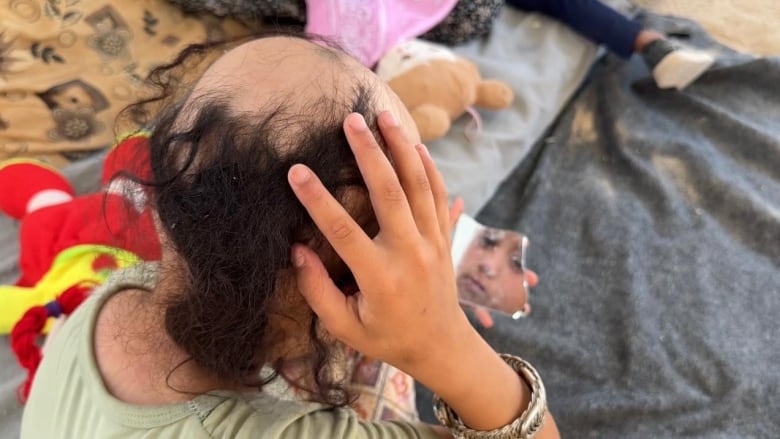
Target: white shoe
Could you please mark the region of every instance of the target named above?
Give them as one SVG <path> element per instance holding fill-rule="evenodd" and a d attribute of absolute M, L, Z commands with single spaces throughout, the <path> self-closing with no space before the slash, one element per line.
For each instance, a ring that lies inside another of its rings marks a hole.
<path fill-rule="evenodd" d="M 681 90 L 688 86 L 697 79 L 712 66 L 715 60 L 711 55 L 700 51 L 685 49 L 678 49 L 670 53 L 658 62 L 652 71 L 653 76 L 658 87 L 663 89 L 670 88 L 674 88 Z"/>
<path fill-rule="evenodd" d="M 654 41 L 646 46 L 641 54 L 652 73 L 658 88 L 674 88 L 682 90 L 697 79 L 712 66 L 715 60 L 711 55 L 698 50 L 682 47 L 668 40 L 663 39 Z"/>

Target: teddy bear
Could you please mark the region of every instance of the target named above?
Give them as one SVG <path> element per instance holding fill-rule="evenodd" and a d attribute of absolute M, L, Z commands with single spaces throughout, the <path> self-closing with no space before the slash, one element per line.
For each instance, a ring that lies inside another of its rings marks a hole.
<path fill-rule="evenodd" d="M 425 1 L 413 0 L 390 2 L 383 0 L 308 0 L 306 4 L 306 33 L 324 37 L 329 41 L 334 42 L 363 65 L 375 71 L 400 98 L 413 116 L 423 141 L 431 141 L 444 135 L 449 129 L 452 121 L 467 112 L 473 115 L 479 128 L 480 120 L 474 106 L 490 110 L 498 110 L 510 107 L 514 94 L 507 85 L 499 81 L 482 79 L 476 65 L 459 56 L 444 46 L 415 38 L 434 28 L 451 12 L 458 2 L 454 0 Z"/>
<path fill-rule="evenodd" d="M 446 47 L 417 39 L 396 44 L 379 62 L 376 69 L 377 75 L 386 82 L 406 106 L 413 118 L 424 142 L 434 140 L 446 134 L 450 128 L 451 122 L 467 112 L 473 113 L 474 106 L 490 110 L 499 110 L 507 108 L 511 105 L 514 95 L 510 87 L 501 81 L 483 79 L 475 64 L 457 55 Z"/>
<path fill-rule="evenodd" d="M 20 401 L 26 399 L 36 369 L 42 357 L 41 351 L 35 343 L 40 332 L 48 332 L 54 318 L 70 314 L 85 298 L 93 287 L 104 282 L 112 272 L 145 261 L 160 259 L 160 247 L 150 210 L 145 201 L 145 190 L 134 179 L 147 180 L 150 175 L 148 160 L 148 140 L 145 133 L 137 133 L 118 143 L 106 157 L 101 180 L 103 191 L 77 197 L 69 182 L 55 169 L 40 161 L 25 159 L 12 159 L 0 163 L 0 211 L 20 222 L 20 246 L 19 267 L 21 274 L 15 285 L 0 285 L 0 334 L 11 334 L 12 348 L 22 366 L 28 370 L 28 378 L 20 389 Z"/>

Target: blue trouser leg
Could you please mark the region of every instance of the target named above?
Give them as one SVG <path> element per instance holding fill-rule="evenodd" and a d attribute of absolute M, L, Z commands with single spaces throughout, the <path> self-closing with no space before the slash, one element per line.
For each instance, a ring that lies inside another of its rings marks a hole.
<path fill-rule="evenodd" d="M 506 0 L 510 5 L 523 10 L 543 13 L 566 24 L 574 30 L 592 41 L 604 46 L 621 57 L 629 58 L 634 51 L 634 43 L 642 27 L 638 22 L 627 17 L 597 0 Z"/>

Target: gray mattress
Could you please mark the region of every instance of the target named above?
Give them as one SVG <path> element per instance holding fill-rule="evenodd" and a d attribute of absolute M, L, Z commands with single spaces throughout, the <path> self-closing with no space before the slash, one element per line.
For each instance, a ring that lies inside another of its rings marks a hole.
<path fill-rule="evenodd" d="M 523 231 L 531 238 L 529 265 L 539 271 L 541 282 L 532 295 L 534 313 L 524 321 L 499 320 L 495 329 L 483 333 L 498 350 L 520 354 L 538 367 L 546 383 L 551 406 L 564 438 L 780 438 L 780 158 L 780 59 L 754 59 L 714 46 L 698 27 L 687 21 L 650 17 L 652 24 L 666 30 L 692 34 L 690 43 L 715 50 L 719 59 L 716 67 L 683 93 L 657 90 L 638 58 L 627 64 L 610 56 L 598 64 L 589 83 L 566 109 L 552 130 L 505 182 L 477 218 L 484 223 Z M 429 407 L 425 390 L 419 396 L 421 409 Z"/>

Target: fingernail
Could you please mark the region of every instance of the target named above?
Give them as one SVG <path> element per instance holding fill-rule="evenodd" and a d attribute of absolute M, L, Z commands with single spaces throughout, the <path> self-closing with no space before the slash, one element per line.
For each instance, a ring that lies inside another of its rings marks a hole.
<path fill-rule="evenodd" d="M 358 115 L 351 118 L 350 125 L 353 129 L 362 131 L 364 130 L 368 130 L 368 127 L 366 123 L 365 119 L 362 115 Z"/>
<path fill-rule="evenodd" d="M 293 263 L 296 268 L 300 268 L 304 266 L 305 264 L 305 258 L 303 254 L 300 250 L 296 249 L 293 249 Z"/>
<path fill-rule="evenodd" d="M 393 113 L 389 111 L 385 111 L 384 114 L 385 121 L 388 127 L 398 127 L 399 125 L 398 119 L 395 117 Z"/>
<path fill-rule="evenodd" d="M 304 184 L 308 180 L 310 176 L 310 172 L 305 166 L 301 165 L 294 165 L 290 171 L 290 175 L 291 179 L 294 183 L 299 185 Z"/>

